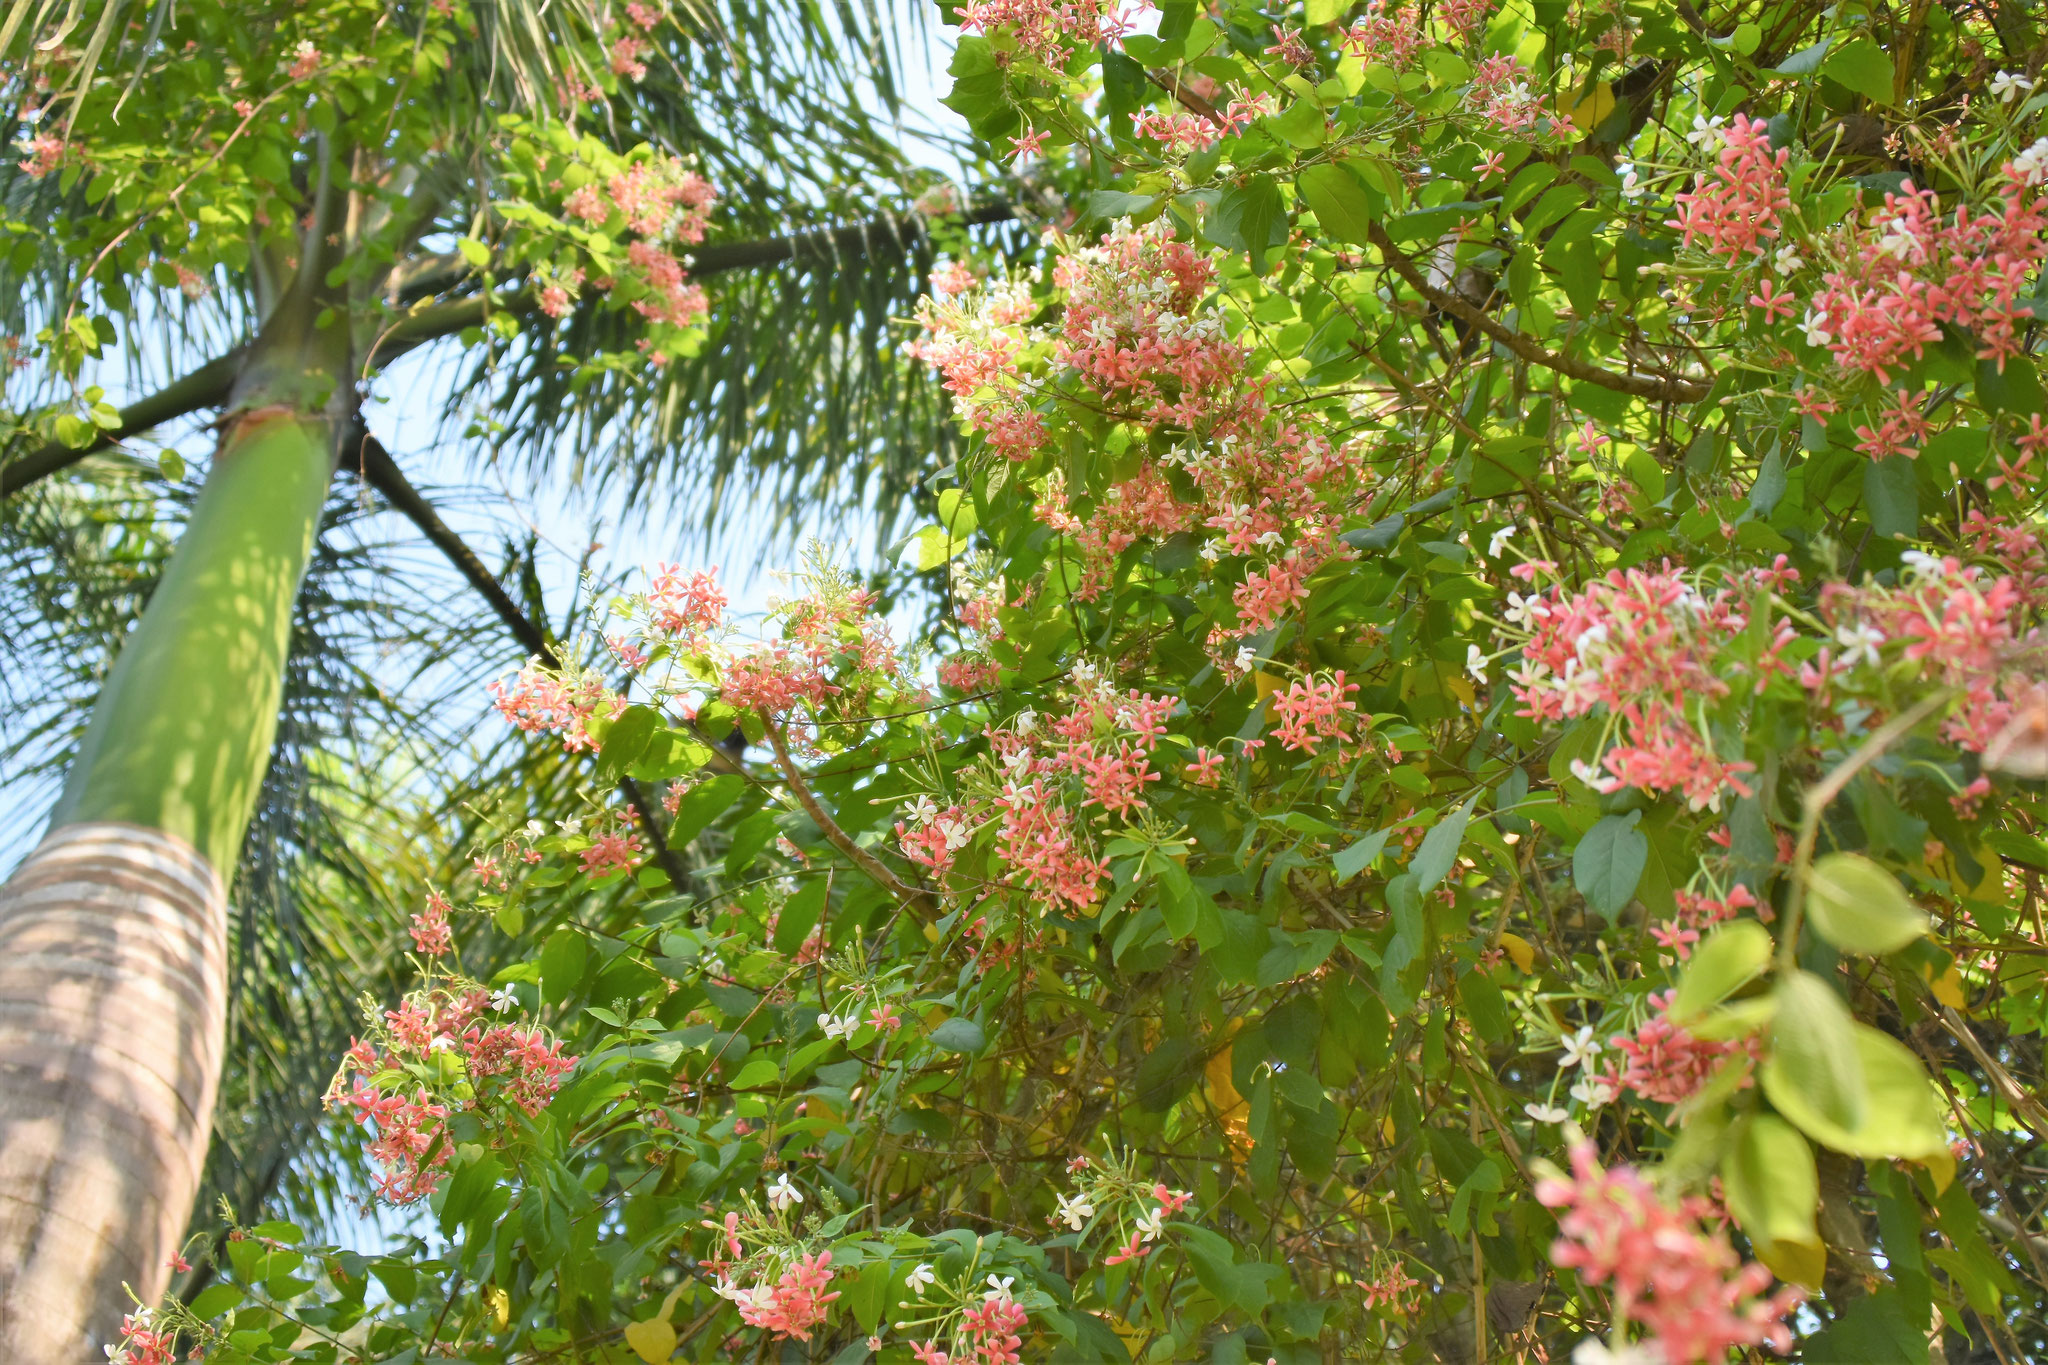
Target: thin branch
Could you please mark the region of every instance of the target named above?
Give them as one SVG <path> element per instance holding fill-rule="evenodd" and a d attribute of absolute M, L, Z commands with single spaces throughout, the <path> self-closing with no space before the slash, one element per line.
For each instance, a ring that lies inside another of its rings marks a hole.
<path fill-rule="evenodd" d="M 1433 287 L 1376 222 L 1368 227 L 1372 242 L 1382 253 L 1388 265 L 1433 306 L 1468 323 L 1524 359 L 1560 374 L 1621 392 L 1661 401 L 1696 401 L 1707 396 L 1710 385 L 1684 378 L 1618 374 L 1569 356 L 1549 351 L 1535 340 L 1503 324 L 1461 298 Z"/>
<path fill-rule="evenodd" d="M 392 508 L 406 517 L 448 560 L 489 605 L 522 648 L 551 667 L 559 668 L 562 660 L 552 641 L 520 608 L 472 549 L 442 520 L 430 502 L 410 484 L 380 441 L 358 426 L 356 467 L 364 481 L 381 493 Z M 667 841 L 652 803 L 635 779 L 621 775 L 618 786 L 638 818 L 646 841 L 676 891 L 686 891 L 690 871 Z"/>
<path fill-rule="evenodd" d="M 818 802 L 790 757 L 781 728 L 769 721 L 765 729 L 777 763 L 786 784 L 801 806 L 819 827 L 829 842 L 852 861 L 860 870 L 904 903 L 929 912 L 934 908 L 929 893 L 905 883 L 873 854 L 855 843 Z"/>
<path fill-rule="evenodd" d="M 116 427 L 98 430 L 90 443 L 77 449 L 53 441 L 30 453 L 0 466 L 0 498 L 4 498 L 53 473 L 150 428 L 225 402 L 242 359 L 243 348 L 238 348 L 203 365 L 163 389 L 120 410 Z"/>

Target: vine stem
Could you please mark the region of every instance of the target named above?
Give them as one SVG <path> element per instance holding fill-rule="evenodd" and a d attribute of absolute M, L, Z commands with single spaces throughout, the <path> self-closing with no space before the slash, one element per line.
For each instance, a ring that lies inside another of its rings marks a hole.
<path fill-rule="evenodd" d="M 1787 907 L 1785 928 L 1779 947 L 1779 969 L 1788 971 L 1796 967 L 1796 946 L 1802 922 L 1820 816 L 1852 779 L 1916 726 L 1943 708 L 1954 696 L 1953 690 L 1943 687 L 1881 726 L 1848 758 L 1807 791 L 1803 799 L 1802 821 L 1793 856 L 1793 879 Z"/>
<path fill-rule="evenodd" d="M 853 862 L 860 870 L 906 904 L 928 911 L 934 909 L 930 894 L 903 881 L 873 854 L 856 843 L 823 808 L 802 778 L 789 753 L 781 727 L 764 717 L 765 730 L 784 781 L 803 809 L 818 825 L 830 843 Z"/>

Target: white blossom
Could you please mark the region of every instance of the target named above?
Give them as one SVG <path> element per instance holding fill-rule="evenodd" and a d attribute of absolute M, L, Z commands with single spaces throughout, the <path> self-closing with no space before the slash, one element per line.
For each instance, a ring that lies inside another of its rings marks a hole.
<path fill-rule="evenodd" d="M 1094 1206 L 1080 1195 L 1070 1199 L 1064 1196 L 1056 1196 L 1058 1206 L 1057 1216 L 1065 1221 L 1070 1229 L 1077 1231 L 1083 1227 L 1087 1219 L 1095 1213 Z"/>
<path fill-rule="evenodd" d="M 906 1287 L 921 1298 L 928 1288 L 934 1283 L 936 1278 L 932 1266 L 928 1263 L 919 1263 L 906 1278 Z"/>
<path fill-rule="evenodd" d="M 794 1205 L 802 1203 L 804 1196 L 790 1181 L 787 1172 L 781 1172 L 767 1191 L 768 1201 L 777 1212 L 784 1212 Z"/>
<path fill-rule="evenodd" d="M 1701 115 L 1695 115 L 1691 131 L 1687 133 L 1686 139 L 1690 144 L 1708 151 L 1718 148 L 1723 136 L 1721 129 L 1724 119 L 1720 116 L 1708 117 Z"/>
<path fill-rule="evenodd" d="M 1524 1112 L 1532 1119 L 1539 1123 L 1554 1124 L 1565 1122 L 1569 1116 L 1568 1110 L 1549 1104 L 1532 1103 L 1524 1106 Z"/>
<path fill-rule="evenodd" d="M 1489 538 L 1487 554 L 1489 558 L 1497 559 L 1501 557 L 1510 539 L 1518 533 L 1519 527 L 1511 523 L 1494 531 Z"/>
<path fill-rule="evenodd" d="M 1559 1061 L 1560 1068 L 1569 1068 L 1581 1066 L 1602 1052 L 1602 1045 L 1594 1036 L 1594 1028 L 1590 1025 L 1585 1025 L 1572 1034 L 1564 1035 L 1561 1039 L 1562 1054 Z"/>
<path fill-rule="evenodd" d="M 1475 644 L 1469 644 L 1465 666 L 1467 672 L 1478 684 L 1485 685 L 1488 681 L 1487 666 L 1488 656 Z"/>
<path fill-rule="evenodd" d="M 2000 70 L 1993 78 L 1990 88 L 1991 95 L 2002 103 L 2010 103 L 2016 98 L 2033 88 L 2033 81 L 2023 75 Z"/>

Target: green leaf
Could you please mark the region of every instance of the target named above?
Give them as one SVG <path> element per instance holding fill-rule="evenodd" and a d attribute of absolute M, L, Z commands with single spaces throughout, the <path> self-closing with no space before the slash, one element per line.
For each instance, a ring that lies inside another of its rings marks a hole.
<path fill-rule="evenodd" d="M 480 270 L 488 266 L 491 256 L 490 248 L 481 241 L 472 237 L 464 236 L 457 241 L 458 250 L 468 264 Z"/>
<path fill-rule="evenodd" d="M 1824 38 L 1818 42 L 1790 55 L 1771 70 L 1776 74 L 1795 78 L 1811 75 L 1821 69 L 1823 59 L 1832 45 L 1832 38 Z"/>
<path fill-rule="evenodd" d="M 1305 168 L 1297 178 L 1297 189 L 1300 197 L 1315 215 L 1323 235 L 1356 245 L 1367 245 L 1370 239 L 1369 227 L 1382 215 L 1383 206 L 1358 178 L 1342 165 L 1325 163 Z"/>
<path fill-rule="evenodd" d="M 1755 920 L 1739 920 L 1729 923 L 1700 942 L 1684 969 L 1669 1013 L 1673 1022 L 1680 1025 L 1712 1008 L 1763 972 L 1769 963 L 1774 946 L 1769 932 Z"/>
<path fill-rule="evenodd" d="M 1808 889 L 1808 911 L 1818 932 L 1842 951 L 1874 956 L 1899 951 L 1928 933 L 1930 922 L 1928 915 L 1912 902 L 1893 875 L 1864 856 L 1851 853 L 1835 853 L 1818 860 L 1811 870 Z"/>
<path fill-rule="evenodd" d="M 571 926 L 557 927 L 544 943 L 540 956 L 541 985 L 543 994 L 549 1002 L 558 1004 L 564 1001 L 580 982 L 587 955 L 587 944 L 581 932 Z"/>
<path fill-rule="evenodd" d="M 1874 533 L 1883 538 L 1912 538 L 1917 534 L 1919 521 L 1917 462 L 1904 456 L 1886 459 L 1866 461 L 1864 471 L 1864 497 Z"/>
<path fill-rule="evenodd" d="M 1810 1145 L 1793 1126 L 1774 1114 L 1758 1113 L 1739 1120 L 1719 1167 L 1730 1212 L 1751 1240 L 1757 1255 L 1781 1275 L 1818 1288 L 1826 1253 L 1814 1223 L 1819 1195 L 1815 1159 Z"/>
<path fill-rule="evenodd" d="M 1136 224 L 1143 224 L 1154 219 L 1167 201 L 1167 196 L 1138 194 L 1105 189 L 1092 191 L 1087 198 L 1085 215 L 1088 219 L 1106 223 L 1116 219 L 1128 217 Z"/>
<path fill-rule="evenodd" d="M 724 867 L 728 877 L 737 877 L 745 873 L 779 832 L 775 811 L 761 810 L 739 822 L 733 831 Z"/>
<path fill-rule="evenodd" d="M 653 708 L 642 705 L 632 705 L 611 721 L 606 729 L 599 753 L 598 766 L 599 774 L 608 780 L 615 780 L 643 755 L 655 730 L 661 725 L 661 717 Z"/>
<path fill-rule="evenodd" d="M 1782 1014 L 1775 1032 L 1778 1049 L 1758 1072 L 1764 1092 L 1774 1107 L 1816 1141 L 1835 1150 L 1858 1157 L 1919 1159 L 1941 1153 L 1948 1147 L 1942 1106 L 1924 1069 L 1907 1046 L 1871 1027 L 1852 1024 L 1846 1046 L 1831 1025 L 1831 1036 L 1853 1062 L 1864 1104 L 1858 1122 L 1844 1125 L 1822 1109 L 1820 1099 L 1810 1086 L 1812 1064 L 1786 1065 L 1782 1053 L 1788 1030 Z"/>
<path fill-rule="evenodd" d="M 1372 863 L 1381 855 L 1392 833 L 1391 827 L 1364 836 L 1348 847 L 1336 853 L 1332 861 L 1337 874 L 1337 884 L 1343 885 Z"/>
<path fill-rule="evenodd" d="M 689 844 L 715 819 L 733 805 L 747 788 L 746 779 L 738 774 L 723 774 L 693 786 L 683 797 L 668 838 L 672 847 L 681 848 Z"/>
<path fill-rule="evenodd" d="M 1462 805 L 1442 820 L 1425 835 L 1410 865 L 1410 870 L 1415 874 L 1417 895 L 1424 895 L 1441 883 L 1453 868 L 1465 834 L 1470 814 L 1478 795 L 1476 790 Z"/>
<path fill-rule="evenodd" d="M 1574 885 L 1597 912 L 1610 921 L 1626 906 L 1634 895 L 1648 860 L 1649 844 L 1646 834 L 1637 828 L 1642 812 L 1633 810 L 1624 815 L 1604 815 L 1581 839 L 1573 855 Z"/>
<path fill-rule="evenodd" d="M 1821 66 L 1822 73 L 1840 84 L 1880 105 L 1892 104 L 1895 75 L 1891 59 L 1875 42 L 1866 37 L 1858 37 L 1827 55 Z"/>
<path fill-rule="evenodd" d="M 1260 174 L 1225 192 L 1204 222 L 1204 232 L 1213 242 L 1227 250 L 1248 252 L 1255 272 L 1264 274 L 1266 252 L 1285 244 L 1287 233 L 1287 216 L 1278 185 L 1270 176 Z"/>
<path fill-rule="evenodd" d="M 933 1045 L 943 1050 L 956 1053 L 977 1053 L 986 1046 L 986 1035 L 981 1026 L 965 1016 L 956 1015 L 941 1023 L 930 1032 L 929 1039 Z"/>
<path fill-rule="evenodd" d="M 880 1322 L 885 1308 L 893 1272 L 892 1262 L 886 1258 L 878 1258 L 865 1265 L 847 1297 L 855 1318 L 863 1332 L 873 1333 Z"/>
<path fill-rule="evenodd" d="M 1870 1110 L 1860 1054 L 1855 1045 L 1855 1024 L 1845 1004 L 1824 979 L 1797 969 L 1780 980 L 1775 991 L 1777 1010 L 1772 1029 L 1772 1052 L 1763 1070 L 1779 1079 L 1777 1090 L 1766 1080 L 1766 1092 L 1779 1109 L 1813 1134 L 1805 1116 L 1815 1117 L 1833 1132 L 1860 1130 Z M 1797 1092 L 1799 1113 L 1779 1102 L 1778 1088 Z"/>

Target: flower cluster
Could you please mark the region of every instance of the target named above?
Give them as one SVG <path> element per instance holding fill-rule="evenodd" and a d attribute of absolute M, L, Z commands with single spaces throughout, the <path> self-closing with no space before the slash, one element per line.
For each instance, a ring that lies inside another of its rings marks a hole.
<path fill-rule="evenodd" d="M 1894 373 L 1940 339 L 1944 324 L 1975 333 L 1980 357 L 1994 360 L 2000 369 L 2021 349 L 2021 329 L 2032 321 L 2032 312 L 2019 298 L 2048 254 L 2048 200 L 2011 164 L 2006 165 L 1995 204 L 1973 212 L 1968 204 L 1944 214 L 1934 193 L 1906 183 L 1863 221 L 1846 224 L 1825 246 L 1834 266 L 1826 273 L 1802 324 L 1808 344 L 1827 347 L 1842 370 L 1890 385 Z"/>
<path fill-rule="evenodd" d="M 108 1365 L 173 1365 L 176 1360 L 175 1329 L 163 1326 L 150 1308 L 144 1307 L 122 1318 L 120 1343 L 106 1348 Z"/>
<path fill-rule="evenodd" d="M 1649 1331 L 1666 1365 L 1722 1361 L 1731 1348 L 1767 1345 L 1780 1352 L 1789 1350 L 1794 1337 L 1783 1318 L 1805 1298 L 1802 1290 L 1789 1286 L 1763 1297 L 1773 1278 L 1765 1266 L 1742 1262 L 1722 1232 L 1702 1233 L 1697 1224 L 1713 1210 L 1707 1200 L 1687 1199 L 1675 1210 L 1661 1202 L 1649 1184 L 1633 1168 L 1602 1169 L 1592 1144 L 1581 1140 L 1571 1147 L 1572 1175 L 1555 1174 L 1538 1182 L 1536 1196 L 1545 1206 L 1559 1210 L 1560 1236 L 1550 1253 L 1558 1267 L 1573 1270 L 1589 1285 L 1613 1284 L 1616 1323 L 1637 1322 Z"/>
<path fill-rule="evenodd" d="M 1737 115 L 1719 134 L 1717 164 L 1690 190 L 1673 196 L 1681 214 L 1667 225 L 1679 228 L 1684 245 L 1704 244 L 1705 249 L 1732 265 L 1747 257 L 1763 257 L 1767 240 L 1779 238 L 1783 230 L 1778 216 L 1792 204 L 1784 169 L 1791 153 L 1783 148 L 1773 152 L 1765 121 Z"/>
<path fill-rule="evenodd" d="M 1533 630 L 1511 684 L 1523 716 L 1550 720 L 1576 718 L 1604 705 L 1615 724 L 1617 741 L 1596 766 L 1578 762 L 1575 773 L 1604 792 L 1628 786 L 1683 793 L 1692 809 L 1717 808 L 1725 788 L 1749 794 L 1741 776 L 1755 767 L 1744 760 L 1719 758 L 1706 729 L 1691 712 L 1728 693 L 1729 646 L 1748 625 L 1748 612 L 1730 589 L 1706 598 L 1669 564 L 1660 569 L 1616 570 L 1570 596 L 1557 589 L 1524 599 L 1511 593 L 1509 620 Z"/>
<path fill-rule="evenodd" d="M 474 982 L 453 978 L 406 996 L 396 1009 L 371 1014 L 366 1037 L 353 1040 L 325 1096 L 328 1107 L 348 1109 L 357 1122 L 377 1126 L 368 1152 L 383 1170 L 376 1183 L 379 1196 L 399 1206 L 427 1197 L 439 1186 L 449 1154 L 446 1123 L 451 1114 L 463 1110 L 505 1122 L 513 1109 L 533 1118 L 547 1106 L 578 1057 L 563 1055 L 562 1045 L 536 1026 L 488 1022 L 486 1016 L 513 1003 L 508 991 L 495 996 Z"/>
<path fill-rule="evenodd" d="M 594 742 L 585 723 L 602 710 L 608 717 L 623 710 L 626 702 L 612 693 L 598 674 L 577 670 L 548 669 L 537 657 L 528 660 L 510 685 L 499 679 L 487 685 L 500 714 L 519 729 L 529 733 L 562 733 L 564 748 L 574 753 L 594 747 Z"/>
<path fill-rule="evenodd" d="M 792 1255 L 771 1280 L 767 1272 L 744 1287 L 729 1279 L 721 1279 L 715 1287 L 717 1293 L 735 1304 L 745 1324 L 767 1330 L 772 1340 L 810 1341 L 812 1332 L 826 1320 L 830 1304 L 841 1296 L 830 1289 L 832 1253 L 828 1250 L 809 1255 Z"/>
<path fill-rule="evenodd" d="M 992 34 L 999 31 L 1013 38 L 1020 49 L 1034 59 L 1054 68 L 1064 66 L 1078 47 L 1091 47 L 1128 36 L 1137 17 L 1155 8 L 1152 0 L 966 0 L 957 11 L 962 32 Z"/>
<path fill-rule="evenodd" d="M 1675 1104 L 1691 1097 L 1704 1085 L 1725 1058 L 1754 1044 L 1753 1038 L 1744 1043 L 1702 1040 L 1670 1022 L 1667 1014 L 1676 992 L 1666 991 L 1650 997 L 1655 1016 L 1644 1023 L 1634 1035 L 1618 1034 L 1609 1039 L 1619 1058 L 1610 1073 L 1611 1084 L 1618 1090 L 1633 1091 L 1651 1101 Z"/>

